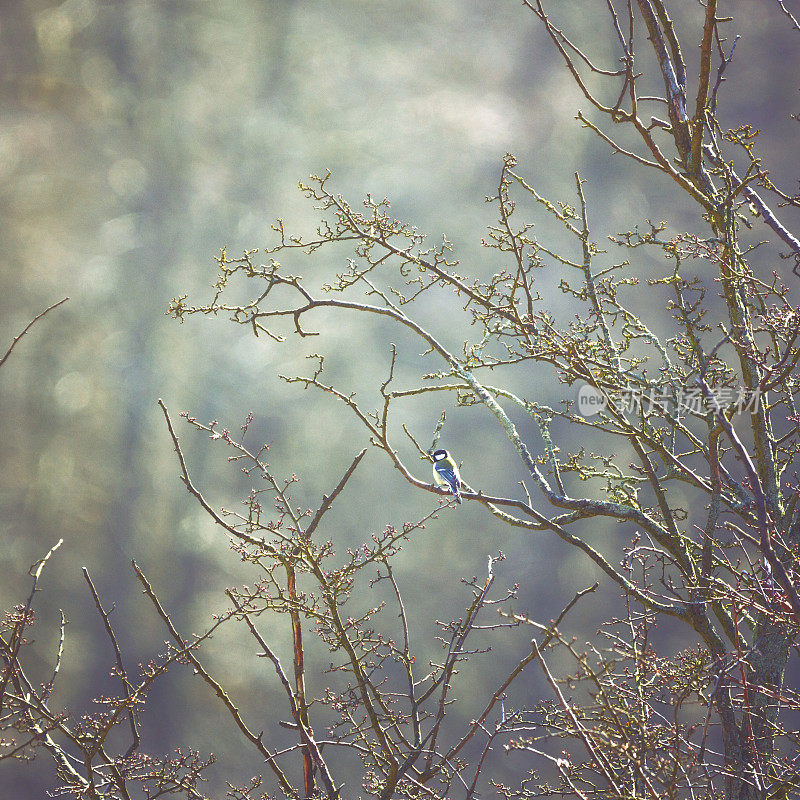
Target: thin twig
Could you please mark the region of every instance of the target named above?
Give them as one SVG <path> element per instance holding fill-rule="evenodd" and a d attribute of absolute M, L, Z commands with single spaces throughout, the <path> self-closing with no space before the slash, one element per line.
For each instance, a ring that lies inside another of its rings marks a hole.
<path fill-rule="evenodd" d="M 138 721 L 135 709 L 135 703 L 131 697 L 129 680 L 123 663 L 121 651 L 109 619 L 109 613 L 103 608 L 99 596 L 86 567 L 82 567 L 82 572 L 91 592 L 97 609 L 103 621 L 106 632 L 114 650 L 118 673 L 123 687 L 132 737 L 131 743 L 125 755 L 127 759 L 133 752 L 138 749 L 140 742 L 138 727 Z"/>
<path fill-rule="evenodd" d="M 43 318 L 47 313 L 61 305 L 71 298 L 66 297 L 61 300 L 48 307 L 33 318 L 17 336 L 13 339 L 12 343 L 0 361 L 0 366 L 1 368 L 18 342 L 36 322 Z"/>
<path fill-rule="evenodd" d="M 303 741 L 303 748 L 308 748 L 316 766 L 320 771 L 329 797 L 334 799 L 339 795 L 329 771 L 328 767 L 321 754 L 318 743 L 314 739 L 313 734 L 299 704 L 299 698 L 295 697 L 292 688 L 278 657 L 272 649 L 263 638 L 252 622 L 247 612 L 229 589 L 226 593 L 233 603 L 239 613 L 239 618 L 243 620 L 263 651 L 262 655 L 271 661 L 278 677 L 286 692 L 292 714 Z"/>
<path fill-rule="evenodd" d="M 254 746 L 267 762 L 275 775 L 283 791 L 293 797 L 294 790 L 282 771 L 273 760 L 273 755 L 265 746 L 262 741 L 262 734 L 255 735 L 245 723 L 238 708 L 234 704 L 220 683 L 215 680 L 208 672 L 180 635 L 149 582 L 135 561 L 131 561 L 133 568 L 148 597 L 176 643 L 185 653 L 186 657 L 192 664 L 202 678 L 213 690 L 228 710 L 236 725 L 242 733 Z"/>

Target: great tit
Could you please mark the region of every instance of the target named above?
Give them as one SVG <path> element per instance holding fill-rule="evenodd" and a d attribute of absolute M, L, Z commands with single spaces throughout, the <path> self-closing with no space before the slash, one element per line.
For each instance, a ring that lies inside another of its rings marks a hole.
<path fill-rule="evenodd" d="M 433 454 L 433 475 L 435 483 L 439 486 L 445 487 L 449 487 L 457 504 L 462 503 L 459 491 L 461 483 L 459 471 L 456 463 L 445 449 L 438 449 Z"/>

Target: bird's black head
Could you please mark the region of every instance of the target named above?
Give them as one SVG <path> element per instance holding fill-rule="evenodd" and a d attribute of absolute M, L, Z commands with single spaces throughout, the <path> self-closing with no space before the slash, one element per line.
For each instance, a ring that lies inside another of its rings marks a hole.
<path fill-rule="evenodd" d="M 433 456 L 434 461 L 440 461 L 448 457 L 447 451 L 443 449 L 438 450 L 434 451 Z"/>

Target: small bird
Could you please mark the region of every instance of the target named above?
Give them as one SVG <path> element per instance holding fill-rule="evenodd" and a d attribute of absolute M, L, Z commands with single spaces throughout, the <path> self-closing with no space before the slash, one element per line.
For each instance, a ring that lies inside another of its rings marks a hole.
<path fill-rule="evenodd" d="M 433 474 L 435 483 L 439 486 L 445 486 L 449 487 L 457 504 L 462 503 L 459 491 L 461 484 L 460 474 L 456 463 L 450 455 L 447 450 L 440 449 L 433 452 Z"/>

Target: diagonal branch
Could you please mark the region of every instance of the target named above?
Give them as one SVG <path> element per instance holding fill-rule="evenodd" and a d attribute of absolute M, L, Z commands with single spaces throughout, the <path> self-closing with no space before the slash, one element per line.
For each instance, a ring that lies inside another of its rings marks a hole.
<path fill-rule="evenodd" d="M 291 685 L 278 657 L 263 638 L 249 617 L 247 613 L 229 589 L 226 593 L 240 613 L 240 617 L 245 623 L 263 651 L 262 655 L 271 661 L 278 677 L 286 692 L 293 718 L 305 745 L 311 752 L 315 764 L 322 776 L 329 798 L 337 798 L 339 795 L 326 763 L 323 758 L 318 744 L 315 740 L 307 721 L 303 719 L 302 711 L 294 694 Z"/>
<path fill-rule="evenodd" d="M 70 299 L 66 297 L 45 309 L 32 319 L 20 333 L 13 339 L 12 343 L 6 352 L 0 360 L 0 367 L 2 367 L 16 345 L 19 341 L 37 321 L 41 319 L 50 311 L 56 308 Z"/>
<path fill-rule="evenodd" d="M 252 537 L 226 522 L 207 501 L 200 491 L 191 481 L 185 459 L 177 435 L 174 430 L 169 413 L 162 399 L 158 398 L 158 403 L 164 415 L 173 444 L 174 448 L 179 460 L 181 471 L 181 479 L 189 492 L 197 499 L 201 506 L 209 515 L 217 525 L 221 526 L 229 535 L 257 546 L 271 548 L 268 542 Z"/>
<path fill-rule="evenodd" d="M 692 128 L 691 139 L 691 159 L 693 167 L 697 169 L 701 163 L 702 155 L 702 144 L 706 110 L 708 99 L 713 39 L 716 25 L 716 16 L 717 0 L 707 0 L 701 48 L 699 83 L 696 100 L 695 113 L 691 124 Z"/>
<path fill-rule="evenodd" d="M 325 513 L 329 510 L 337 496 L 339 495 L 367 452 L 367 448 L 364 448 L 358 453 L 349 467 L 337 485 L 329 495 L 323 495 L 322 502 L 314 516 L 304 532 L 305 538 L 310 538 L 313 534 Z"/>
<path fill-rule="evenodd" d="M 242 734 L 251 742 L 269 765 L 276 777 L 283 791 L 289 796 L 294 796 L 294 791 L 283 772 L 274 762 L 274 756 L 265 746 L 262 741 L 262 734 L 255 735 L 245 723 L 238 708 L 234 704 L 221 684 L 211 676 L 191 649 L 186 644 L 174 625 L 169 615 L 165 610 L 151 585 L 134 560 L 132 565 L 138 579 L 144 588 L 144 592 L 148 597 L 176 643 L 182 650 L 197 672 L 212 689 L 225 706 Z"/>
<path fill-rule="evenodd" d="M 126 702 L 132 737 L 132 741 L 125 755 L 127 759 L 138 748 L 140 741 L 138 726 L 138 721 L 135 711 L 135 702 L 131 696 L 129 679 L 123 663 L 121 651 L 109 619 L 109 612 L 103 608 L 98 594 L 87 569 L 83 566 L 82 571 L 91 592 L 97 609 L 103 621 L 106 632 L 114 650 L 118 673 L 122 684 Z"/>
<path fill-rule="evenodd" d="M 775 552 L 771 542 L 770 523 L 767 510 L 767 504 L 758 472 L 747 449 L 724 413 L 716 397 L 704 379 L 698 377 L 697 382 L 713 409 L 720 424 L 742 460 L 753 490 L 758 518 L 759 536 L 759 549 L 772 570 L 775 578 L 785 593 L 791 605 L 795 621 L 800 625 L 800 597 L 782 562 Z"/>

